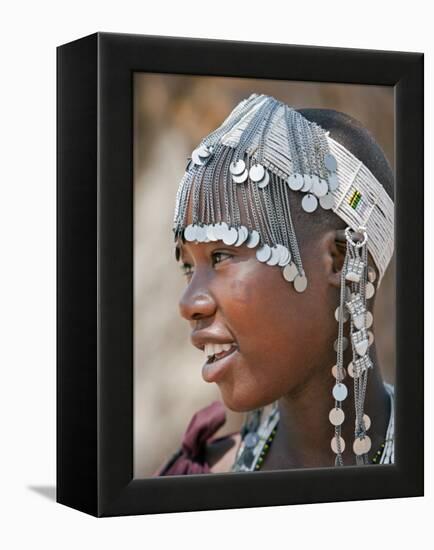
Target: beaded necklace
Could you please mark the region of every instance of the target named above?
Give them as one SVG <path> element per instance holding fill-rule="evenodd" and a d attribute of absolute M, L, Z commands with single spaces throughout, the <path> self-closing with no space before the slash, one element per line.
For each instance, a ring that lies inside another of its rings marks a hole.
<path fill-rule="evenodd" d="M 261 416 L 262 412 L 260 409 L 253 411 L 246 421 L 241 431 L 242 439 L 233 465 L 230 471 L 256 471 L 260 470 L 268 453 L 276 434 L 280 416 L 277 402 L 275 402 L 263 421 L 261 423 Z M 394 389 L 392 385 L 384 383 L 389 395 L 391 404 L 391 411 L 385 440 L 376 452 L 371 460 L 371 464 L 384 463 L 394 463 Z"/>
<path fill-rule="evenodd" d="M 256 471 L 260 470 L 264 461 L 265 457 L 268 453 L 269 449 L 277 431 L 277 428 L 274 428 L 264 445 L 263 449 L 260 454 L 257 462 L 254 469 Z M 379 448 L 372 459 L 371 463 L 376 464 L 384 449 L 386 441 L 384 441 Z"/>

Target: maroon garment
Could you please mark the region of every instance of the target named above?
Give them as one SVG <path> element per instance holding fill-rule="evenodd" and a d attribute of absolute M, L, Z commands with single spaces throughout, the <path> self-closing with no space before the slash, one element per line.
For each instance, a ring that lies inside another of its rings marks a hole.
<path fill-rule="evenodd" d="M 223 404 L 219 401 L 215 401 L 196 412 L 191 419 L 182 439 L 182 445 L 174 455 L 167 461 L 160 466 L 157 471 L 152 474 L 152 477 L 160 476 L 211 473 L 210 469 L 205 457 L 206 444 L 210 441 L 218 441 L 230 437 L 231 434 L 214 439 L 212 439 L 213 434 L 226 422 L 226 413 Z"/>

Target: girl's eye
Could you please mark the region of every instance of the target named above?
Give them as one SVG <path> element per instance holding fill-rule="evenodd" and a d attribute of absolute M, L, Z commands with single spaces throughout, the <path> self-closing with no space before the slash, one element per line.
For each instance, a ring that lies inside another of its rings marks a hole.
<path fill-rule="evenodd" d="M 183 263 L 180 267 L 181 271 L 184 276 L 188 277 L 193 274 L 192 273 L 191 269 L 191 265 L 187 263 Z"/>
<path fill-rule="evenodd" d="M 230 257 L 232 256 L 228 253 L 222 252 L 214 252 L 212 255 L 213 261 L 213 265 L 218 264 L 216 263 L 221 263 L 222 259 L 222 255 L 224 257 Z M 191 264 L 187 263 L 183 263 L 180 267 L 181 270 L 184 276 L 189 277 L 193 274 L 193 272 Z"/>
<path fill-rule="evenodd" d="M 230 257 L 232 256 L 228 253 L 224 252 L 214 252 L 212 255 L 213 258 L 221 258 L 221 256 L 225 256 Z M 222 263 L 220 262 L 215 262 L 218 263 Z"/>

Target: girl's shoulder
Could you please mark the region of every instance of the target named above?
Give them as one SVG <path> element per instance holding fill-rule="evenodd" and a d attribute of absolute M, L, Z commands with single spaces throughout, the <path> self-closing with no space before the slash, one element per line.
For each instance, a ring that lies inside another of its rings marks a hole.
<path fill-rule="evenodd" d="M 240 432 L 234 432 L 217 438 L 213 435 L 226 423 L 226 414 L 224 406 L 221 402 L 216 400 L 209 405 L 202 408 L 193 415 L 183 435 L 181 445 L 175 453 L 154 472 L 153 476 L 182 475 L 187 475 L 201 473 L 213 473 L 230 471 L 236 454 L 241 437 Z"/>

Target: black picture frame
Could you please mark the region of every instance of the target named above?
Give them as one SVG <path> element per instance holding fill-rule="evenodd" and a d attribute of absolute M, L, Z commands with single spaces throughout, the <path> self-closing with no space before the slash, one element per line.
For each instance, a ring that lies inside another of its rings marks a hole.
<path fill-rule="evenodd" d="M 97 516 L 110 516 L 419 496 L 424 495 L 423 296 L 423 53 L 414 53 L 106 33 L 97 33 L 57 48 L 57 327 L 57 502 Z M 355 467 L 183 476 L 137 479 L 133 477 L 133 74 L 137 72 L 244 77 L 306 81 L 386 85 L 395 87 L 396 259 L 396 375 L 395 464 L 361 468 Z"/>

